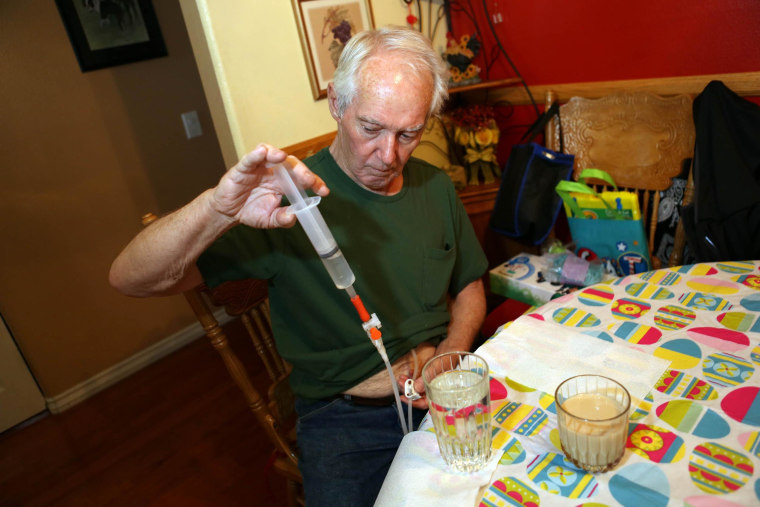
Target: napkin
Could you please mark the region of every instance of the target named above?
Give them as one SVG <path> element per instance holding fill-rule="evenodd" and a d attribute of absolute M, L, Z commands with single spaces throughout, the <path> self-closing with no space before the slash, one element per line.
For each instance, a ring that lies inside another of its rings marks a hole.
<path fill-rule="evenodd" d="M 671 362 L 627 346 L 606 341 L 530 317 L 522 317 L 502 330 L 475 352 L 488 362 L 491 376 L 503 376 L 519 383 L 553 395 L 558 385 L 567 378 L 581 374 L 597 374 L 611 378 L 624 385 L 633 399 L 643 400 L 669 366 Z"/>
<path fill-rule="evenodd" d="M 457 472 L 447 466 L 440 453 L 435 435 L 432 431 L 421 430 L 407 433 L 402 441 L 375 503 L 375 507 L 394 506 L 447 505 L 474 505 L 479 498 L 481 488 L 490 484 L 492 475 L 497 467 L 501 453 L 494 450 L 486 466 L 481 470 L 470 473 Z"/>

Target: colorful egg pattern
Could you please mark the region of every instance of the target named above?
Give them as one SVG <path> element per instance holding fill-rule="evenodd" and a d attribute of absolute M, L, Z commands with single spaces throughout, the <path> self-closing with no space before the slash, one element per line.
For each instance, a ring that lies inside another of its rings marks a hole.
<path fill-rule="evenodd" d="M 739 289 L 736 285 L 730 281 L 707 277 L 693 278 L 687 281 L 686 285 L 694 290 L 711 294 L 718 294 L 729 295 L 737 293 Z"/>
<path fill-rule="evenodd" d="M 720 270 L 724 272 L 731 273 L 751 273 L 754 269 L 754 264 L 750 261 L 740 261 L 736 262 L 720 262 L 715 265 Z"/>
<path fill-rule="evenodd" d="M 741 446 L 752 454 L 759 458 L 760 458 L 760 432 L 749 432 L 738 435 L 738 440 Z"/>
<path fill-rule="evenodd" d="M 694 341 L 708 346 L 724 352 L 733 352 L 741 350 L 747 347 L 750 343 L 748 337 L 743 333 L 736 331 L 714 327 L 695 327 L 686 331 L 688 336 Z"/>
<path fill-rule="evenodd" d="M 616 300 L 612 305 L 611 310 L 612 316 L 618 319 L 625 320 L 631 320 L 640 318 L 649 311 L 651 307 L 649 303 L 632 298 L 624 298 Z"/>
<path fill-rule="evenodd" d="M 491 377 L 489 385 L 491 402 L 506 399 L 508 395 L 508 391 L 506 386 L 495 378 Z"/>
<path fill-rule="evenodd" d="M 650 392 L 636 407 L 634 411 L 629 415 L 629 420 L 634 421 L 642 419 L 648 415 L 651 409 L 653 401 L 653 397 Z"/>
<path fill-rule="evenodd" d="M 745 424 L 756 427 L 760 426 L 760 388 L 754 386 L 750 387 L 749 386 L 736 389 L 725 395 L 721 403 L 721 408 L 725 414 L 734 419 Z"/>
<path fill-rule="evenodd" d="M 759 345 L 752 349 L 750 356 L 751 360 L 755 363 L 756 363 L 760 364 L 760 345 Z"/>
<path fill-rule="evenodd" d="M 654 300 L 664 300 L 672 298 L 675 295 L 670 291 L 661 287 L 643 282 L 629 284 L 625 288 L 625 292 L 632 296 Z"/>
<path fill-rule="evenodd" d="M 686 307 L 701 310 L 718 311 L 731 309 L 733 305 L 729 301 L 714 295 L 700 292 L 686 292 L 679 297 L 678 301 L 686 306 Z"/>
<path fill-rule="evenodd" d="M 741 312 L 727 312 L 718 316 L 717 320 L 724 326 L 729 329 L 743 332 L 747 331 L 760 333 L 760 317 L 754 314 Z"/>
<path fill-rule="evenodd" d="M 696 317 L 696 314 L 691 310 L 674 305 L 667 305 L 658 309 L 654 317 L 655 325 L 659 328 L 665 330 L 676 330 L 681 329 L 691 324 Z"/>
<path fill-rule="evenodd" d="M 656 409 L 657 416 L 676 430 L 683 433 L 689 433 L 701 438 L 718 439 L 730 434 L 730 426 L 717 412 L 696 402 L 685 400 L 674 400 L 659 405 Z"/>
<path fill-rule="evenodd" d="M 752 294 L 746 297 L 745 297 L 740 301 L 740 305 L 747 310 L 754 312 L 760 312 L 760 294 Z"/>
<path fill-rule="evenodd" d="M 587 330 L 582 332 L 583 334 L 595 337 L 601 340 L 612 343 L 615 340 L 609 334 L 603 331 L 595 330 Z"/>
<path fill-rule="evenodd" d="M 554 396 L 546 393 L 541 393 L 539 397 L 539 404 L 545 411 L 549 413 L 556 414 L 556 405 Z"/>
<path fill-rule="evenodd" d="M 693 483 L 701 490 L 711 494 L 726 494 L 737 490 L 746 484 L 754 472 L 754 467 L 750 459 L 737 451 L 716 443 L 706 442 L 695 447 L 689 461 L 689 474 Z"/>
<path fill-rule="evenodd" d="M 584 471 L 577 468 L 565 459 L 564 455 L 555 453 L 546 453 L 537 456 L 527 467 L 527 473 L 530 479 L 541 489 L 549 493 L 569 498 L 590 498 L 595 494 L 598 487 L 598 483 L 593 474 Z"/>
<path fill-rule="evenodd" d="M 499 434 L 500 437 L 502 433 L 507 435 L 507 439 L 492 440 L 492 448 L 503 450 L 499 463 L 503 465 L 508 465 L 520 463 L 526 458 L 526 453 L 520 442 L 515 437 L 510 437 L 507 432 L 504 431 Z M 491 430 L 496 432 L 496 429 Z"/>
<path fill-rule="evenodd" d="M 628 506 L 664 507 L 668 505 L 670 494 L 670 485 L 663 471 L 652 463 L 635 463 L 622 468 L 613 475 L 609 482 L 609 489 L 611 494 L 621 505 Z"/>
<path fill-rule="evenodd" d="M 661 338 L 662 332 L 650 326 L 645 325 L 632 322 L 623 322 L 619 324 L 611 324 L 608 329 L 612 332 L 614 336 L 635 344 L 647 345 L 655 343 Z"/>
<path fill-rule="evenodd" d="M 756 275 L 741 275 L 733 278 L 733 280 L 753 289 L 760 290 L 760 276 Z"/>
<path fill-rule="evenodd" d="M 684 441 L 681 437 L 666 429 L 651 425 L 633 423 L 629 425 L 629 433 L 626 443 L 626 447 L 636 454 L 653 462 L 660 463 L 671 463 L 676 462 L 683 458 L 685 451 Z"/>
<path fill-rule="evenodd" d="M 581 291 L 577 297 L 580 302 L 589 306 L 603 306 L 611 302 L 614 297 L 614 293 L 611 288 L 604 286 L 592 286 Z"/>
<path fill-rule="evenodd" d="M 579 470 L 563 458 L 555 422 L 556 406 L 552 395 L 502 379 L 510 389 L 492 378 L 493 447 L 501 453 L 499 466 L 524 466 L 532 484 L 520 473 L 501 473 L 482 496 L 480 506 L 511 505 L 539 505 L 541 495 L 551 505 L 551 495 L 581 499 L 602 493 L 596 502 L 609 503 L 609 494 L 622 505 L 689 505 L 693 507 L 726 507 L 760 502 L 760 478 L 754 477 L 756 460 L 760 460 L 760 392 L 754 373 L 760 359 L 760 277 L 755 262 L 732 262 L 686 266 L 633 275 L 582 289 L 530 314 L 533 318 L 554 322 L 608 342 L 622 340 L 671 364 L 644 400 L 633 400 L 626 446 L 630 453 L 618 468 L 599 477 Z M 593 500 L 573 502 L 576 507 L 597 505 Z M 756 429 L 736 432 L 736 422 Z M 688 471 L 692 484 L 686 484 L 679 478 Z M 588 476 L 588 484 L 580 483 L 576 476 Z"/>
<path fill-rule="evenodd" d="M 680 281 L 681 277 L 678 273 L 667 270 L 659 270 L 655 271 L 651 271 L 641 274 L 640 278 L 650 283 L 662 286 L 669 286 L 677 284 Z"/>
<path fill-rule="evenodd" d="M 520 507 L 537 507 L 541 504 L 538 494 L 526 484 L 518 479 L 513 477 L 504 477 L 493 482 L 484 493 L 479 504 L 480 507 L 505 507 L 509 506 Z"/>
<path fill-rule="evenodd" d="M 669 370 L 664 373 L 655 386 L 657 391 L 676 397 L 698 400 L 710 400 L 718 398 L 718 394 L 714 388 L 701 379 L 677 370 Z"/>
<path fill-rule="evenodd" d="M 670 368 L 683 370 L 691 368 L 698 365 L 702 357 L 702 353 L 700 348 L 694 341 L 687 339 L 675 339 L 664 343 L 653 352 L 654 356 L 671 361 Z"/>
<path fill-rule="evenodd" d="M 706 264 L 691 264 L 693 265 L 688 265 L 671 268 L 672 271 L 684 274 L 689 274 L 693 276 L 700 276 L 713 275 L 719 272 L 716 268 Z"/>
<path fill-rule="evenodd" d="M 493 415 L 493 421 L 500 425 L 506 429 L 521 435 L 531 436 L 539 432 L 548 423 L 548 418 L 546 414 L 542 409 L 525 404 L 514 402 L 509 402 L 499 407 Z"/>
<path fill-rule="evenodd" d="M 512 380 L 506 376 L 505 381 L 507 386 L 512 389 L 519 392 L 531 392 L 535 391 L 535 388 L 529 387 Z"/>
<path fill-rule="evenodd" d="M 574 308 L 561 308 L 554 312 L 553 317 L 554 321 L 563 325 L 571 327 L 592 327 L 600 324 L 600 320 L 593 314 Z"/>
<path fill-rule="evenodd" d="M 720 387 L 732 387 L 743 383 L 753 375 L 754 371 L 754 366 L 748 361 L 738 356 L 725 353 L 716 353 L 706 357 L 703 362 L 703 373 L 706 380 L 711 383 Z"/>
<path fill-rule="evenodd" d="M 693 496 L 691 497 L 687 497 L 684 501 L 684 507 L 745 507 L 740 504 L 712 496 Z"/>

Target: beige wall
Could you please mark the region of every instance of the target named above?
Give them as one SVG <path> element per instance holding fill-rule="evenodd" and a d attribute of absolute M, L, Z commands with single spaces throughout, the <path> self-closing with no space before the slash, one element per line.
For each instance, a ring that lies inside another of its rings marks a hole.
<path fill-rule="evenodd" d="M 114 256 L 140 227 L 139 218 L 145 211 L 165 212 L 179 206 L 220 178 L 224 166 L 178 2 L 153 1 L 170 56 L 85 73 L 81 73 L 54 2 L 46 0 L 0 2 L 0 117 L 2 121 L 0 140 L 0 235 L 0 310 L 47 397 L 55 396 L 195 321 L 182 298 L 140 300 L 123 297 L 107 286 L 107 273 Z M 197 109 L 205 135 L 187 141 L 179 114 Z"/>
<path fill-rule="evenodd" d="M 261 141 L 283 147 L 336 130 L 335 123 L 329 113 L 326 100 L 314 101 L 292 6 L 291 0 L 262 0 L 243 2 L 230 2 L 226 0 L 180 0 L 205 88 L 220 135 L 220 141 L 227 164 L 231 165 Z M 374 0 L 370 2 L 376 27 L 391 24 L 403 24 L 407 13 L 404 3 L 399 0 Z M 432 151 L 421 146 L 416 154 L 433 162 L 441 161 Z M 442 51 L 445 44 L 445 22 L 436 35 L 436 47 Z"/>
<path fill-rule="evenodd" d="M 187 34 L 203 17 L 183 16 L 189 5 L 197 12 L 194 0 L 153 1 L 170 56 L 82 73 L 54 3 L 41 0 L 0 3 L 0 116 L 3 120 L 0 155 L 3 178 L 0 188 L 0 310 L 47 398 L 54 398 L 195 322 L 182 297 L 140 300 L 121 296 L 107 285 L 107 272 L 115 255 L 140 228 L 139 217 L 149 211 L 164 213 L 178 207 L 217 181 L 226 165 L 214 128 L 207 100 L 220 111 L 222 100 L 219 90 L 203 89 L 195 60 L 212 62 L 208 49 L 194 53 Z M 225 1 L 198 2 L 215 31 L 224 80 L 230 81 L 237 122 L 217 124 L 227 161 L 234 162 L 239 152 L 229 149 L 234 126 L 240 151 L 263 141 L 284 146 L 334 130 L 325 101 L 313 101 L 290 0 Z M 372 2 L 376 25 L 403 22 L 406 10 L 400 2 Z M 205 135 L 187 141 L 179 114 L 197 109 Z"/>

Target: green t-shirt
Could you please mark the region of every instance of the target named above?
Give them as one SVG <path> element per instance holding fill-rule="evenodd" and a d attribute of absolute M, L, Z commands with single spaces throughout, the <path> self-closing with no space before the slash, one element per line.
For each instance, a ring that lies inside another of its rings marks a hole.
<path fill-rule="evenodd" d="M 450 318 L 447 310 L 447 295 L 454 295 L 485 273 L 487 261 L 474 233 L 471 223 L 449 177 L 434 166 L 413 158 L 405 165 L 403 190 L 392 196 L 380 195 L 361 188 L 340 169 L 328 150 L 324 149 L 305 161 L 312 171 L 322 177 L 332 192 L 319 203 L 319 209 L 356 277 L 354 288 L 370 313 L 376 313 L 382 324 L 381 333 L 391 362 L 423 341 L 439 342 L 445 335 Z M 246 278 L 268 279 L 271 317 L 276 344 L 281 356 L 292 365 L 291 384 L 296 395 L 312 399 L 324 398 L 345 391 L 384 368 L 382 360 L 361 326 L 361 321 L 346 291 L 337 289 L 301 227 L 298 223 L 294 228 L 266 230 L 237 226 L 218 239 L 197 261 L 207 285 L 213 287 L 225 281 Z"/>

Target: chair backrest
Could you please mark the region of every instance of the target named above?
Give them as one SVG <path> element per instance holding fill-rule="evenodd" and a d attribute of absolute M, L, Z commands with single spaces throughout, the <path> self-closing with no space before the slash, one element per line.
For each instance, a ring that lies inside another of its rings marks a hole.
<path fill-rule="evenodd" d="M 695 137 L 692 116 L 692 98 L 686 95 L 663 97 L 648 92 L 618 93 L 595 99 L 573 97 L 560 107 L 560 126 L 555 118 L 546 128 L 546 146 L 559 151 L 561 134 L 564 151 L 575 155 L 574 180 L 585 167 L 603 169 L 611 175 L 620 189 L 635 191 L 639 196 L 643 219 L 648 231 L 650 255 L 653 249 L 660 201 L 660 192 L 670 187 L 673 178 L 682 173 L 684 160 L 692 158 Z M 547 108 L 555 101 L 551 90 L 545 99 Z M 686 192 L 690 199 L 694 190 L 690 188 Z M 656 256 L 652 255 L 652 261 L 656 264 Z M 678 257 L 682 252 L 673 253 Z"/>
<path fill-rule="evenodd" d="M 290 368 L 278 354 L 273 342 L 269 314 L 267 284 L 265 280 L 250 279 L 225 283 L 211 290 L 203 284 L 185 292 L 185 297 L 203 328 L 208 339 L 220 355 L 229 373 L 241 391 L 249 407 L 275 447 L 293 466 L 287 468 L 294 473 L 293 479 L 299 481 L 295 448 L 294 429 L 295 424 L 294 397 L 288 382 Z M 248 333 L 252 344 L 263 363 L 269 376 L 270 384 L 265 397 L 257 390 L 240 358 L 232 348 L 223 329 L 214 315 L 213 307 L 223 307 L 229 315 L 240 318 Z M 142 223 L 147 226 L 158 218 L 150 212 L 142 217 Z"/>

